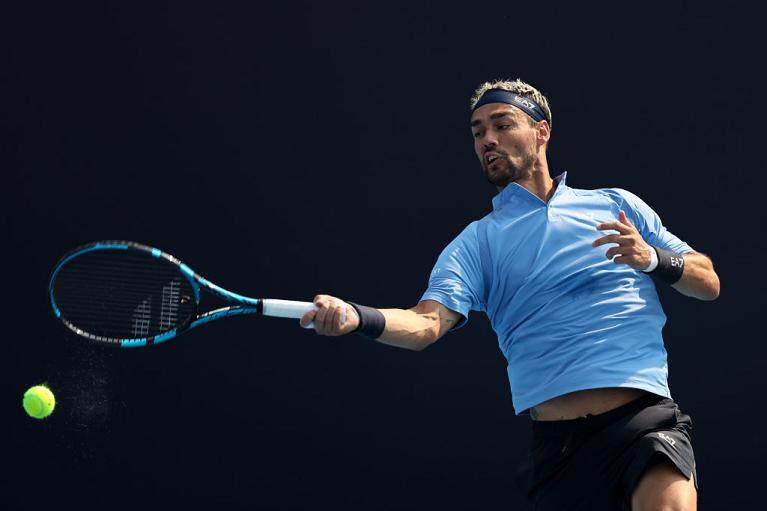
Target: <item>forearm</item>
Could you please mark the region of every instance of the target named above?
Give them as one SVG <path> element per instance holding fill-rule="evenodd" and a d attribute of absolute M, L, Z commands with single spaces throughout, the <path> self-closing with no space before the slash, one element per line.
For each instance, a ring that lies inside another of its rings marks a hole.
<path fill-rule="evenodd" d="M 386 319 L 386 324 L 383 334 L 376 340 L 388 345 L 419 351 L 436 341 L 440 336 L 440 319 L 437 312 L 419 312 L 417 308 L 404 310 L 400 309 L 379 309 Z"/>
<path fill-rule="evenodd" d="M 334 336 L 357 333 L 389 345 L 414 350 L 421 350 L 437 340 L 456 325 L 462 319 L 462 315 L 447 308 L 436 300 L 423 300 L 410 309 L 378 309 L 350 302 L 346 302 L 330 295 L 317 295 L 314 300 L 315 309 L 306 312 L 299 323 L 306 328 L 312 324 L 317 334 Z"/>
<path fill-rule="evenodd" d="M 714 270 L 712 260 L 703 254 L 695 252 L 691 252 L 683 255 L 684 259 L 684 269 L 681 279 L 671 286 L 684 295 L 704 300 L 714 300 L 719 296 L 720 286 L 719 278 Z"/>

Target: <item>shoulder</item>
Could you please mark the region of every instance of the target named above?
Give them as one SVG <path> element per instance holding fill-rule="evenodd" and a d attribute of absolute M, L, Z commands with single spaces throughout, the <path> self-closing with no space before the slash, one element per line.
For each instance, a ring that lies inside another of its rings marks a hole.
<path fill-rule="evenodd" d="M 635 194 L 624 189 L 615 187 L 590 189 L 567 186 L 566 188 L 569 193 L 575 196 L 582 197 L 598 197 L 605 198 L 612 201 L 621 203 L 628 199 L 638 198 Z"/>
<path fill-rule="evenodd" d="M 587 207 L 591 204 L 595 203 L 604 203 L 605 201 L 614 205 L 619 209 L 626 203 L 632 206 L 643 202 L 638 196 L 627 190 L 620 188 L 606 188 L 588 189 L 567 187 L 567 191 L 575 200 L 575 204 Z"/>
<path fill-rule="evenodd" d="M 648 223 L 654 223 L 657 219 L 657 213 L 641 198 L 637 194 L 625 189 L 616 187 L 587 190 L 580 189 L 572 191 L 578 195 L 597 197 L 608 202 L 614 210 L 617 215 L 617 210 L 624 210 L 631 221 L 637 225 Z"/>
<path fill-rule="evenodd" d="M 634 210 L 644 210 L 649 208 L 648 204 L 641 198 L 637 195 L 630 191 L 622 188 L 603 188 L 592 191 L 597 193 L 613 203 L 620 208 L 627 207 Z"/>
<path fill-rule="evenodd" d="M 477 240 L 478 233 L 485 231 L 491 223 L 497 222 L 497 218 L 494 216 L 496 212 L 491 212 L 481 218 L 473 221 L 466 225 L 463 229 L 456 237 L 456 239 L 464 238 Z"/>
<path fill-rule="evenodd" d="M 625 202 L 634 202 L 642 200 L 637 195 L 623 188 L 602 188 L 593 191 L 617 203 L 621 204 Z"/>
<path fill-rule="evenodd" d="M 448 256 L 453 257 L 461 253 L 472 252 L 478 250 L 478 237 L 477 233 L 481 220 L 475 220 L 467 225 L 457 234 L 452 235 L 444 246 L 440 257 L 444 257 Z"/>
<path fill-rule="evenodd" d="M 451 244 L 455 245 L 457 243 L 466 246 L 474 246 L 477 244 L 478 236 L 477 234 L 480 227 L 485 218 L 473 221 L 466 226 L 453 240 Z"/>

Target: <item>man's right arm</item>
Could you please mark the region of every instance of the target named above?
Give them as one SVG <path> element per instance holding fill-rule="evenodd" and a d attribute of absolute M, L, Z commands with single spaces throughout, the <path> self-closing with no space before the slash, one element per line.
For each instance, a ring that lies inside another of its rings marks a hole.
<path fill-rule="evenodd" d="M 385 329 L 377 341 L 393 346 L 420 351 L 440 338 L 460 321 L 462 316 L 434 300 L 423 300 L 410 309 L 378 309 L 385 317 Z M 301 320 L 301 326 L 306 326 L 313 322 L 316 331 L 319 335 L 336 336 L 353 332 L 360 323 L 354 308 L 340 299 L 327 295 L 318 295 L 313 302 L 318 309 L 306 313 Z M 341 323 L 344 308 L 346 312 L 346 323 Z"/>

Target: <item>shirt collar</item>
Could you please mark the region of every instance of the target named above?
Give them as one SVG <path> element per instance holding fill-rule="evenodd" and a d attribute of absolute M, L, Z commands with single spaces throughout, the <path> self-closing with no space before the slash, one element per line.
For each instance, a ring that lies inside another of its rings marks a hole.
<path fill-rule="evenodd" d="M 505 204 L 512 201 L 517 196 L 523 194 L 541 200 L 536 196 L 535 196 L 527 189 L 515 182 L 508 185 L 499 193 L 493 197 L 492 201 L 493 209 L 498 210 Z M 552 200 L 562 192 L 566 187 L 566 180 L 567 172 L 565 171 L 555 178 L 554 181 L 558 183 L 557 188 L 551 199 Z"/>

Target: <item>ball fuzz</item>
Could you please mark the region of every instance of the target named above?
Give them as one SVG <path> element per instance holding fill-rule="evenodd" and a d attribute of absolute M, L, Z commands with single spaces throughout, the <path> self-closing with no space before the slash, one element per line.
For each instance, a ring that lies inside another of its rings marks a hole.
<path fill-rule="evenodd" d="M 55 405 L 55 397 L 49 388 L 43 385 L 40 385 L 29 388 L 25 393 L 23 399 L 23 407 L 29 416 L 39 419 L 47 417 L 53 412 Z"/>

